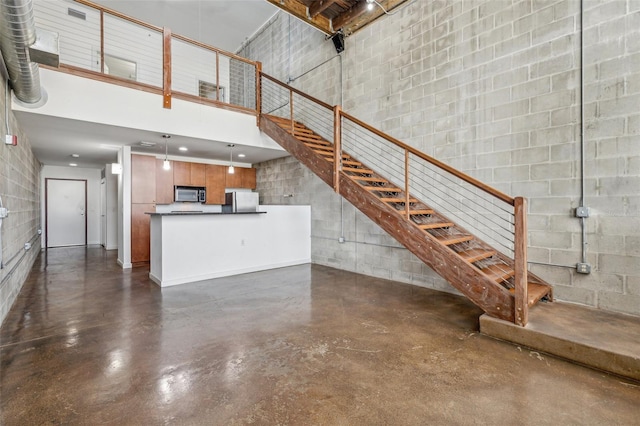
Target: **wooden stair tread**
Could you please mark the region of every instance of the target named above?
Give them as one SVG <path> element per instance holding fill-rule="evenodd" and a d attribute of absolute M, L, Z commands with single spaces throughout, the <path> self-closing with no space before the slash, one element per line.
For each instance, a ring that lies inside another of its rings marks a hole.
<path fill-rule="evenodd" d="M 305 134 L 310 136 L 313 135 L 319 138 L 320 138 L 320 136 L 315 134 L 311 129 L 305 127 L 301 127 L 295 126 L 294 130 L 296 133 L 300 133 Z"/>
<path fill-rule="evenodd" d="M 329 151 L 323 150 L 315 150 L 314 148 L 314 152 L 318 153 L 316 154 L 324 155 L 328 157 L 333 158 L 333 150 Z M 347 159 L 351 158 L 348 154 L 344 154 L 343 152 L 342 157 L 343 159 Z"/>
<path fill-rule="evenodd" d="M 369 191 L 387 192 L 398 193 L 402 192 L 403 190 L 393 187 L 370 186 L 369 186 L 363 186 L 363 188 Z"/>
<path fill-rule="evenodd" d="M 343 171 L 360 173 L 367 174 L 373 174 L 373 171 L 369 169 L 363 169 L 348 167 L 343 167 Z"/>
<path fill-rule="evenodd" d="M 405 198 L 395 197 L 382 197 L 384 198 L 380 198 L 380 200 L 386 203 L 405 203 L 407 200 Z M 416 203 L 418 200 L 414 198 L 410 198 L 408 201 L 411 203 Z"/>
<path fill-rule="evenodd" d="M 536 304 L 540 300 L 549 294 L 551 288 L 549 285 L 531 282 L 528 282 L 527 288 L 528 302 L 528 306 L 530 307 Z M 510 288 L 509 291 L 511 294 L 515 294 L 515 288 Z"/>
<path fill-rule="evenodd" d="M 342 159 L 342 164 L 345 165 L 361 166 L 363 164 L 361 163 L 356 161 L 350 160 Z M 333 163 L 334 162 L 334 158 L 332 157 L 326 157 L 325 159 L 328 161 Z"/>
<path fill-rule="evenodd" d="M 515 275 L 515 272 L 512 268 L 505 264 L 493 264 L 486 267 L 479 269 L 491 279 L 499 283 L 507 280 Z"/>
<path fill-rule="evenodd" d="M 352 178 L 350 179 L 370 182 L 387 183 L 389 182 L 385 179 L 377 177 L 367 176 L 361 176 L 353 175 L 348 177 Z"/>
<path fill-rule="evenodd" d="M 328 142 L 320 138 L 313 138 L 305 136 L 298 135 L 294 135 L 297 139 L 302 141 L 306 143 L 308 142 L 326 146 L 330 146 L 332 145 Z"/>
<path fill-rule="evenodd" d="M 329 145 L 320 145 L 313 143 L 305 143 L 305 144 L 307 147 L 319 150 L 324 150 L 324 151 L 333 153 L 333 146 Z"/>
<path fill-rule="evenodd" d="M 411 216 L 420 215 L 430 215 L 434 213 L 434 211 L 430 209 L 424 209 L 422 210 L 410 210 L 409 213 Z"/>
<path fill-rule="evenodd" d="M 497 252 L 494 250 L 488 250 L 480 248 L 475 249 L 471 249 L 460 252 L 457 254 L 461 257 L 466 261 L 470 263 L 474 263 L 474 262 L 488 258 L 494 256 Z"/>
<path fill-rule="evenodd" d="M 454 226 L 454 223 L 448 222 L 442 222 L 438 223 L 420 224 L 417 225 L 419 228 L 424 230 L 431 229 L 448 228 Z"/>
<path fill-rule="evenodd" d="M 437 240 L 444 245 L 451 245 L 472 240 L 475 238 L 471 235 L 457 234 L 447 234 L 449 235 L 434 236 L 436 240 Z"/>

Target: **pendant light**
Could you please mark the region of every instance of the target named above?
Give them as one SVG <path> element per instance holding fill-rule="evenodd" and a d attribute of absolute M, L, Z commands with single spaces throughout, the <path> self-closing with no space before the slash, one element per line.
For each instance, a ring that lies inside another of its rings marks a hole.
<path fill-rule="evenodd" d="M 234 171 L 233 160 L 233 147 L 236 145 L 234 144 L 230 144 L 226 145 L 230 148 L 230 165 L 228 168 L 228 174 L 234 174 L 235 170 Z"/>
<path fill-rule="evenodd" d="M 168 139 L 172 137 L 171 136 L 167 134 L 162 135 L 162 136 L 165 140 L 165 158 L 163 164 L 163 169 L 167 171 L 171 169 L 171 165 L 168 159 Z"/>

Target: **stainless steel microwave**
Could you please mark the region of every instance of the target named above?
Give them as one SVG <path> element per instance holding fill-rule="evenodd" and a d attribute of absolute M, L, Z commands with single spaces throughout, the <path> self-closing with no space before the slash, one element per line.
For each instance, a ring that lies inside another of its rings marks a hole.
<path fill-rule="evenodd" d="M 182 186 L 174 186 L 174 202 L 187 202 L 202 203 L 206 202 L 206 190 L 204 187 Z"/>

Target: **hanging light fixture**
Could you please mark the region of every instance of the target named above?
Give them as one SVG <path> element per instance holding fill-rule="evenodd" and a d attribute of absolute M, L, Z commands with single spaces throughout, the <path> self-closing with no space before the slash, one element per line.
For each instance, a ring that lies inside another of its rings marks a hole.
<path fill-rule="evenodd" d="M 371 11 L 375 7 L 374 2 L 374 0 L 366 0 L 367 6 L 367 10 Z"/>
<path fill-rule="evenodd" d="M 230 174 L 234 174 L 233 157 L 233 146 L 234 148 L 235 144 L 229 144 L 227 145 L 230 149 L 230 165 L 228 168 L 228 173 Z"/>
<path fill-rule="evenodd" d="M 165 159 L 163 163 L 163 169 L 165 170 L 169 170 L 171 169 L 171 165 L 168 159 L 168 139 L 171 138 L 171 135 L 165 134 L 161 136 L 165 139 Z"/>

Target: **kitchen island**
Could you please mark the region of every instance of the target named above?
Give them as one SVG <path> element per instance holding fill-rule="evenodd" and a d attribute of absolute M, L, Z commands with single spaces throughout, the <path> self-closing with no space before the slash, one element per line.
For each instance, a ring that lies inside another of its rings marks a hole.
<path fill-rule="evenodd" d="M 259 212 L 248 213 L 191 212 L 151 213 L 151 240 L 150 279 L 162 287 L 171 286 L 221 277 L 294 265 L 309 263 L 311 259 L 310 240 L 311 229 L 310 206 L 259 206 Z"/>

